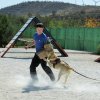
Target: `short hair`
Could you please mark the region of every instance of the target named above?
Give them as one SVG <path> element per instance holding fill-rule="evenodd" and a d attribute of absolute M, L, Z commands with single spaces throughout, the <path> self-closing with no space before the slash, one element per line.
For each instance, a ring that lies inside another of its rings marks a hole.
<path fill-rule="evenodd" d="M 36 25 L 36 29 L 38 27 L 44 28 L 44 27 L 43 23 L 37 23 Z"/>

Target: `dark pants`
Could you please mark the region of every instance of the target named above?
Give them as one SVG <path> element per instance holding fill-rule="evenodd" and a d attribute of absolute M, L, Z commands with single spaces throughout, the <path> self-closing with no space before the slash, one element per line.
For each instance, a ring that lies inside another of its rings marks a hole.
<path fill-rule="evenodd" d="M 42 59 L 41 59 L 35 54 L 32 60 L 30 67 L 30 74 L 33 80 L 38 80 L 37 75 L 36 68 L 36 66 L 37 68 L 40 63 L 42 67 L 44 71 L 45 71 L 52 81 L 56 80 L 55 79 L 54 75 L 52 71 L 47 65 L 46 61 L 45 61 Z"/>

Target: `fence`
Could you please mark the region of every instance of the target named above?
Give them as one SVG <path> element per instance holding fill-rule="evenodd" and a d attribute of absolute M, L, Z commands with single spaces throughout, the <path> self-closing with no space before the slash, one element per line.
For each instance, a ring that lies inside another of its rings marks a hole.
<path fill-rule="evenodd" d="M 68 49 L 77 50 L 81 50 L 95 52 L 97 48 L 100 43 L 100 28 L 67 28 L 65 29 L 48 29 L 51 33 L 52 35 L 58 42 L 63 48 Z M 35 29 L 28 28 L 23 35 L 23 37 L 32 38 L 33 34 L 35 31 Z"/>

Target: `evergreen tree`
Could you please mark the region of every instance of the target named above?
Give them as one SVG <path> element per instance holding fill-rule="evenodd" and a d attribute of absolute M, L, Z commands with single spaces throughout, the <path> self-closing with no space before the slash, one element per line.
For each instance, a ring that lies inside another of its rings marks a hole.
<path fill-rule="evenodd" d="M 5 47 L 5 46 L 8 42 L 12 36 L 12 27 L 10 23 L 9 22 L 7 15 L 0 15 L 0 47 Z"/>

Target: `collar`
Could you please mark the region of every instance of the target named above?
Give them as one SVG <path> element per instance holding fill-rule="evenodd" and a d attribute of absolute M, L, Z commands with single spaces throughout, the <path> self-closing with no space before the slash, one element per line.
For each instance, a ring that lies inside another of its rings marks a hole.
<path fill-rule="evenodd" d="M 50 61 L 51 64 L 52 62 L 54 69 L 55 67 L 55 65 L 61 62 L 60 58 L 55 59 L 54 61 Z"/>

